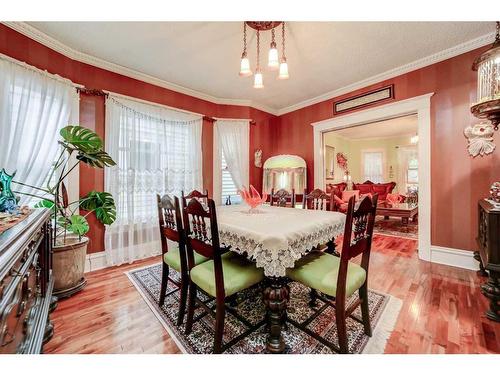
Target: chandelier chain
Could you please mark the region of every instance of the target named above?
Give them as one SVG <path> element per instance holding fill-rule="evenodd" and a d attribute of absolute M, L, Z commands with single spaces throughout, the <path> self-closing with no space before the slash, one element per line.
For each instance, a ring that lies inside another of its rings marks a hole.
<path fill-rule="evenodd" d="M 275 28 L 271 29 L 271 45 L 274 46 L 276 45 L 275 40 L 275 29 L 273 29 Z"/>
<path fill-rule="evenodd" d="M 282 56 L 283 60 L 286 60 L 285 51 L 285 23 L 283 20 L 282 25 Z"/>
<path fill-rule="evenodd" d="M 261 31 L 257 30 L 257 71 L 260 71 L 260 32 Z"/>
<path fill-rule="evenodd" d="M 243 55 L 246 56 L 247 46 L 247 41 L 246 37 L 247 37 L 246 27 L 246 23 L 244 22 L 243 38 L 244 46 Z"/>
<path fill-rule="evenodd" d="M 494 39 L 499 40 L 500 40 L 500 21 L 496 21 L 496 38 Z"/>

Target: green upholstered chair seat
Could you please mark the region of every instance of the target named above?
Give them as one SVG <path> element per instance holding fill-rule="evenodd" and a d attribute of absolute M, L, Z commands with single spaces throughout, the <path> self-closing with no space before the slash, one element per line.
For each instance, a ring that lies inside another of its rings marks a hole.
<path fill-rule="evenodd" d="M 340 258 L 326 253 L 313 252 L 296 262 L 295 268 L 287 270 L 287 276 L 293 280 L 331 296 L 335 296 L 337 289 L 337 281 L 340 262 Z M 346 297 L 349 297 L 363 285 L 366 279 L 366 272 L 362 267 L 354 263 L 349 262 L 348 267 L 346 285 Z"/>
<path fill-rule="evenodd" d="M 163 258 L 165 263 L 174 269 L 179 272 L 181 272 L 181 265 L 179 248 L 177 247 L 173 247 L 175 248 L 170 248 L 167 253 L 165 253 Z M 194 259 L 195 265 L 197 265 L 207 261 L 209 259 L 199 254 L 195 253 L 194 254 Z"/>
<path fill-rule="evenodd" d="M 264 279 L 263 269 L 258 269 L 253 263 L 233 252 L 227 252 L 221 256 L 223 271 L 223 275 L 225 292 L 225 296 L 227 297 L 258 283 Z M 193 282 L 211 296 L 216 296 L 215 273 L 213 259 L 199 265 L 191 269 L 190 276 Z"/>

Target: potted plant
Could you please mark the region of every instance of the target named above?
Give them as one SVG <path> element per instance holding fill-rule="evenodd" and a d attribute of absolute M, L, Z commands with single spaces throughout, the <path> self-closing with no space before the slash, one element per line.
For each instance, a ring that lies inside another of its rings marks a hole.
<path fill-rule="evenodd" d="M 89 240 L 85 235 L 90 229 L 86 217 L 91 214 L 95 214 L 98 221 L 105 225 L 111 225 L 116 220 L 116 209 L 113 197 L 110 193 L 93 191 L 73 202 L 69 202 L 67 191 L 64 180 L 81 162 L 95 168 L 100 168 L 117 165 L 103 149 L 103 142 L 97 134 L 84 127 L 69 125 L 59 131 L 62 138 L 59 142 L 61 151 L 49 174 L 47 186 L 42 188 L 32 186 L 16 181 L 16 183 L 36 189 L 39 194 L 27 194 L 32 196 L 42 198 L 35 206 L 35 208 L 45 207 L 53 210 L 53 255 L 54 295 L 61 297 L 67 297 L 84 288 L 86 284 L 84 276 L 85 259 Z"/>

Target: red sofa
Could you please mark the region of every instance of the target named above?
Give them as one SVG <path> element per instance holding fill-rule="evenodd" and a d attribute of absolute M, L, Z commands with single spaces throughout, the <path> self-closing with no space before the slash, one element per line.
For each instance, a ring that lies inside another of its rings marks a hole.
<path fill-rule="evenodd" d="M 360 190 L 360 195 L 367 194 L 378 194 L 378 201 L 380 202 L 386 200 L 387 194 L 392 193 L 396 185 L 396 182 L 382 183 L 374 183 L 368 180 L 361 184 L 357 184 L 353 183 L 353 190 Z"/>
<path fill-rule="evenodd" d="M 396 182 L 382 183 L 374 183 L 370 181 L 366 181 L 361 184 L 353 183 L 352 190 L 358 190 L 360 196 L 367 194 L 378 194 L 378 201 L 382 202 L 386 200 L 388 194 L 392 193 L 396 185 Z M 334 211 L 346 212 L 347 208 L 347 202 L 342 201 L 342 192 L 346 190 L 347 185 L 343 183 L 338 184 L 327 184 L 327 192 L 332 191 L 335 193 L 334 200 Z"/>

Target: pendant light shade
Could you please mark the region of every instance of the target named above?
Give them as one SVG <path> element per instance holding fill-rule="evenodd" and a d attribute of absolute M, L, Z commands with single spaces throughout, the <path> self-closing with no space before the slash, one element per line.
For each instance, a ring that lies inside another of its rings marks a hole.
<path fill-rule="evenodd" d="M 268 60 L 268 67 L 272 69 L 277 69 L 279 66 L 278 49 L 277 51 L 276 45 L 275 43 L 271 43 L 271 46 L 269 51 Z"/>
<path fill-rule="evenodd" d="M 281 63 L 279 66 L 279 72 L 278 79 L 282 79 L 281 80 L 290 78 L 289 77 L 288 68 L 288 66 L 285 58 L 283 58 Z"/>
<path fill-rule="evenodd" d="M 264 87 L 263 82 L 263 77 L 261 72 L 259 71 L 257 71 L 254 77 L 254 88 L 262 88 Z"/>
<path fill-rule="evenodd" d="M 247 58 L 246 54 L 243 54 L 241 58 L 240 69 L 239 75 L 242 76 L 246 77 L 252 75 L 252 72 L 250 68 L 250 63 L 248 58 Z"/>

